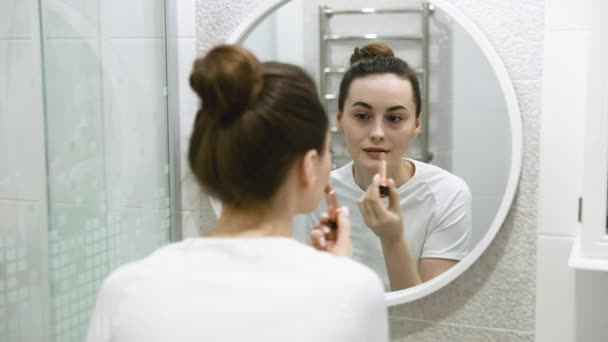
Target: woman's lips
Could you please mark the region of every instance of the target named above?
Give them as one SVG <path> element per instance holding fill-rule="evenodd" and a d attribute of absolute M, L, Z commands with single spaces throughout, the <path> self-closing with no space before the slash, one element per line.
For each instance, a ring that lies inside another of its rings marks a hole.
<path fill-rule="evenodd" d="M 387 152 L 386 150 L 378 149 L 363 149 L 364 152 L 372 159 L 378 159 L 378 160 L 382 159 Z"/>

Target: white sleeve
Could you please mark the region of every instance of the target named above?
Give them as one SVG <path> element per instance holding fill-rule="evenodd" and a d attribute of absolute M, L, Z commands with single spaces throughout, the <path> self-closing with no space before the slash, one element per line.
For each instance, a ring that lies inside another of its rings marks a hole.
<path fill-rule="evenodd" d="M 421 258 L 440 258 L 458 260 L 463 259 L 469 252 L 472 226 L 471 213 L 471 194 L 469 189 L 464 181 L 460 180 L 453 185 L 452 191 L 440 195 L 441 199 L 438 204 L 431 223 L 429 232 L 422 248 Z"/>
<path fill-rule="evenodd" d="M 87 333 L 87 342 L 110 342 L 112 339 L 112 334 L 114 325 L 117 319 L 117 313 L 115 309 L 118 303 L 118 299 L 108 282 L 108 278 L 102 283 L 99 291 L 94 309 L 93 310 Z"/>

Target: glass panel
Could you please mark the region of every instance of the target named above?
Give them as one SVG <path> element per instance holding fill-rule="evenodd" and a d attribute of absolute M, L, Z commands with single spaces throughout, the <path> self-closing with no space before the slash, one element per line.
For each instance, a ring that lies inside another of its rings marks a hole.
<path fill-rule="evenodd" d="M 48 171 L 51 314 L 51 333 L 53 341 L 83 341 L 98 287 L 108 273 L 125 262 L 144 256 L 170 240 L 170 219 L 165 39 L 164 30 L 164 0 L 127 0 L 40 0 L 42 20 L 43 58 Z"/>
<path fill-rule="evenodd" d="M 42 95 L 39 62 L 39 41 L 36 30 L 38 18 L 35 0 L 0 0 L 0 342 L 47 341 L 48 291 L 46 276 L 47 265 L 44 154 Z"/>
<path fill-rule="evenodd" d="M 8 342 L 35 341 L 45 341 L 47 298 L 46 282 L 44 278 L 46 263 L 45 249 L 42 245 L 44 238 L 41 230 L 46 229 L 42 219 L 45 212 L 41 201 L 26 201 L 7 200 L 1 199 L 0 204 L 0 267 L 0 340 Z"/>

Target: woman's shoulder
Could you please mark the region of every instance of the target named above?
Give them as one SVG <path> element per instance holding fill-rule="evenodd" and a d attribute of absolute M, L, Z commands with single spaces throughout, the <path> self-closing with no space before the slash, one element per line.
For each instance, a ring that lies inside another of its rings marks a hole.
<path fill-rule="evenodd" d="M 331 171 L 330 176 L 331 180 L 334 181 L 340 181 L 347 180 L 352 177 L 352 166 L 353 162 L 352 161 L 342 166 Z"/>
<path fill-rule="evenodd" d="M 306 268 L 309 275 L 320 279 L 325 279 L 321 283 L 322 286 L 331 286 L 344 287 L 354 291 L 359 291 L 365 289 L 365 292 L 383 296 L 384 290 L 383 285 L 377 274 L 368 267 L 350 258 L 340 256 L 336 256 L 330 253 L 317 251 L 313 247 L 301 244 L 309 251 L 301 255 L 305 258 L 305 263 L 300 263 L 302 267 Z"/>
<path fill-rule="evenodd" d="M 276 282 L 278 274 L 268 274 L 269 270 L 290 269 L 284 276 L 290 278 L 296 276 L 300 282 L 306 280 L 309 292 L 320 293 L 329 288 L 340 289 L 350 296 L 372 300 L 383 300 L 383 286 L 378 276 L 369 268 L 349 258 L 336 256 L 325 252 L 318 251 L 312 247 L 287 238 L 256 242 L 240 240 L 222 242 L 202 239 L 198 241 L 185 241 L 173 243 L 160 248 L 142 259 L 124 264 L 112 272 L 104 279 L 100 291 L 105 293 L 104 297 L 121 298 L 125 288 L 144 287 L 154 279 L 161 281 L 167 277 L 180 277 L 179 272 L 188 270 L 183 264 L 198 265 L 197 260 L 212 259 L 221 264 L 223 260 L 231 259 L 223 267 L 231 267 L 237 273 L 245 269 L 260 273 L 261 278 L 267 276 Z M 207 273 L 213 273 L 213 269 L 219 265 L 203 263 L 210 268 Z M 190 246 L 201 247 L 200 243 L 206 243 L 204 250 Z M 243 262 L 236 262 L 237 258 Z M 288 283 L 296 280 L 292 279 Z"/>
<path fill-rule="evenodd" d="M 141 259 L 129 261 L 123 264 L 115 269 L 107 275 L 102 284 L 102 288 L 111 291 L 118 290 L 131 283 L 145 274 L 149 274 L 151 270 L 157 270 L 162 268 L 162 264 L 159 264 L 159 260 L 162 263 L 163 257 L 159 258 L 159 255 L 169 253 L 181 242 L 174 242 L 160 247 Z"/>
<path fill-rule="evenodd" d="M 469 188 L 466 182 L 458 176 L 436 165 L 414 160 L 407 159 L 414 163 L 416 170 L 415 176 L 418 182 L 426 183 L 433 192 L 452 193 L 464 192 L 469 193 Z"/>
<path fill-rule="evenodd" d="M 353 175 L 353 163 L 352 161 L 339 168 L 332 170 L 330 177 L 330 181 L 332 185 L 343 201 L 344 197 L 349 198 L 359 198 L 361 190 L 355 182 Z"/>
<path fill-rule="evenodd" d="M 340 276 L 351 274 L 354 276 L 368 277 L 377 275 L 373 271 L 366 266 L 347 257 L 337 256 L 327 252 L 318 251 L 311 246 L 299 243 L 304 248 L 308 251 L 302 256 L 309 261 L 308 265 L 312 265 L 313 262 L 317 265 L 309 267 L 313 269 L 321 269 L 325 272 L 329 270 L 340 273 L 344 273 Z"/>

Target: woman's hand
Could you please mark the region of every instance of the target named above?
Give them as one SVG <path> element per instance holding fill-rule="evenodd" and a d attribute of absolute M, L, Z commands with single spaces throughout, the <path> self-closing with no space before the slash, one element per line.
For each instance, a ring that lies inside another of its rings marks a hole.
<path fill-rule="evenodd" d="M 364 221 L 380 239 L 384 244 L 389 243 L 403 239 L 403 222 L 397 190 L 393 179 L 389 179 L 387 183 L 389 190 L 389 205 L 385 207 L 380 197 L 379 187 L 380 183 L 379 175 L 377 173 L 373 178 L 371 183 L 364 195 L 359 200 L 358 205 L 362 214 Z"/>
<path fill-rule="evenodd" d="M 349 216 L 349 211 L 348 207 L 338 208 L 334 192 L 330 185 L 326 190 L 326 199 L 328 206 L 328 212 L 321 215 L 320 221 L 315 224 L 311 233 L 311 238 L 312 246 L 318 250 L 329 252 L 335 255 L 341 256 L 352 257 L 351 226 Z"/>
<path fill-rule="evenodd" d="M 392 291 L 408 288 L 422 283 L 421 277 L 418 271 L 417 260 L 413 258 L 407 242 L 404 237 L 404 229 L 398 193 L 393 179 L 389 179 L 387 183 L 389 190 L 389 203 L 385 207 L 381 199 L 379 190 L 380 180 L 379 175 L 375 175 L 365 194 L 360 199 L 358 204 L 365 222 L 376 235 L 381 239 L 382 251 Z"/>

